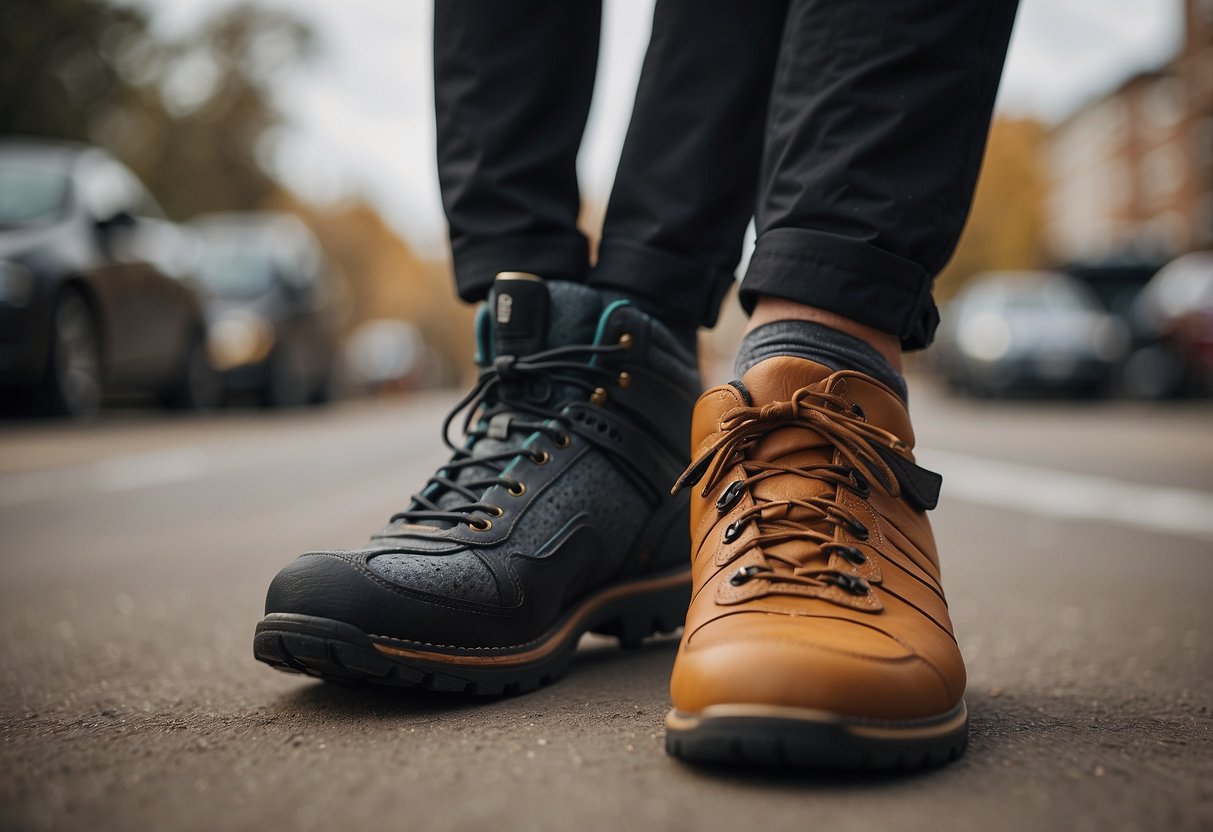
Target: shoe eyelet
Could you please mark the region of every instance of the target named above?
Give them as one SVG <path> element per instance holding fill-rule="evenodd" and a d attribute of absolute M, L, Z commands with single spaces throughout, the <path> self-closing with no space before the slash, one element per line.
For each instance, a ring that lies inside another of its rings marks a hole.
<path fill-rule="evenodd" d="M 628 333 L 622 333 L 618 340 L 619 345 L 626 349 L 630 349 L 634 343 L 634 338 L 632 334 Z"/>
<path fill-rule="evenodd" d="M 868 528 L 861 522 L 857 520 L 848 521 L 848 526 L 855 537 L 861 541 L 865 541 L 869 539 L 870 533 Z"/>
<path fill-rule="evenodd" d="M 571 443 L 571 436 L 567 433 L 562 433 L 557 439 L 554 444 L 559 449 L 567 448 Z"/>
<path fill-rule="evenodd" d="M 848 546 L 839 550 L 847 560 L 856 565 L 861 565 L 867 561 L 867 556 L 857 548 Z"/>
<path fill-rule="evenodd" d="M 467 523 L 469 527 L 472 531 L 481 532 L 486 532 L 492 528 L 492 521 L 486 518 L 478 518 Z"/>
<path fill-rule="evenodd" d="M 760 566 L 754 565 L 739 568 L 728 580 L 729 584 L 733 586 L 740 586 L 747 582 L 753 577 L 764 570 Z"/>
<path fill-rule="evenodd" d="M 723 534 L 723 541 L 726 543 L 731 543 L 738 539 L 741 535 L 744 527 L 744 522 L 736 521 L 727 526 Z"/>
<path fill-rule="evenodd" d="M 519 482 L 513 482 L 507 488 L 507 492 L 510 496 L 519 497 L 525 494 L 527 490 L 525 483 Z"/>
<path fill-rule="evenodd" d="M 826 577 L 826 581 L 853 595 L 867 595 L 870 591 L 870 586 L 866 580 L 859 576 L 846 573 L 837 573 Z"/>
<path fill-rule="evenodd" d="M 607 399 L 607 391 L 601 387 L 595 389 L 590 398 L 590 403 L 597 406 L 603 405 Z"/>
<path fill-rule="evenodd" d="M 717 500 L 715 506 L 718 512 L 723 514 L 733 507 L 738 501 L 744 491 L 744 482 L 739 480 L 730 483 Z"/>
<path fill-rule="evenodd" d="M 632 379 L 631 374 L 625 371 L 620 373 L 617 378 L 617 383 L 620 388 L 626 389 L 630 386 Z"/>
<path fill-rule="evenodd" d="M 871 494 L 870 482 L 855 468 L 851 468 L 850 474 L 853 484 L 852 491 L 862 499 L 867 499 Z"/>
<path fill-rule="evenodd" d="M 550 453 L 546 450 L 542 450 L 531 455 L 531 460 L 534 464 L 539 466 L 546 465 L 552 458 Z"/>
<path fill-rule="evenodd" d="M 505 513 L 503 508 L 499 506 L 492 506 L 486 511 L 491 517 L 498 518 L 502 517 Z"/>
<path fill-rule="evenodd" d="M 863 421 L 867 421 L 866 413 L 860 404 L 856 403 L 853 403 L 850 408 L 851 411 L 854 416 Z"/>

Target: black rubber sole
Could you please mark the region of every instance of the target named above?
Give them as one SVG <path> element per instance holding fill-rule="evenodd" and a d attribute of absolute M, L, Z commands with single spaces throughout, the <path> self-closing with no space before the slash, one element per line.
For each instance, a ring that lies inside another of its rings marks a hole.
<path fill-rule="evenodd" d="M 588 631 L 617 637 L 624 648 L 637 647 L 646 636 L 675 632 L 684 622 L 690 591 L 689 573 L 611 586 L 580 602 L 542 636 L 515 650 L 492 649 L 435 651 L 407 641 L 370 635 L 350 624 L 328 618 L 286 613 L 268 614 L 256 627 L 253 657 L 281 671 L 306 674 L 329 681 L 364 682 L 406 688 L 485 695 L 508 695 L 529 692 L 554 681 L 566 672 L 581 636 Z"/>
<path fill-rule="evenodd" d="M 963 701 L 950 711 L 934 719 L 898 722 L 852 720 L 821 712 L 760 706 L 719 706 L 695 715 L 671 710 L 666 721 L 666 751 L 672 756 L 693 763 L 788 767 L 829 770 L 879 771 L 913 770 L 939 766 L 960 758 L 967 744 L 968 728 L 967 709 Z"/>

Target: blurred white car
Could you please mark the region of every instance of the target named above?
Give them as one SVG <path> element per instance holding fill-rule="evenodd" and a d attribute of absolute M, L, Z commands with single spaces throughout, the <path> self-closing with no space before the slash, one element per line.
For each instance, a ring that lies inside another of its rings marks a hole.
<path fill-rule="evenodd" d="M 1009 391 L 1050 390 L 1088 396 L 1106 390 L 1129 347 L 1128 329 L 1120 320 L 1106 312 L 1087 285 L 1058 272 L 1021 272 L 988 273 L 975 278 L 946 309 L 936 342 L 935 357 L 949 383 L 956 389 L 980 395 L 995 395 Z"/>
<path fill-rule="evenodd" d="M 375 319 L 362 322 L 346 341 L 345 352 L 348 380 L 352 387 L 370 392 L 394 389 L 408 389 L 423 383 L 428 355 L 428 348 L 421 334 L 413 324 L 401 320 Z"/>

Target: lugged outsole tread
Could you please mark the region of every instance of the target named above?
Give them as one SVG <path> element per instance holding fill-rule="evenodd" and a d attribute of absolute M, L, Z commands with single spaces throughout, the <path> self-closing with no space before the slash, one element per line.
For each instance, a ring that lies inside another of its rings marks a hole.
<path fill-rule="evenodd" d="M 431 662 L 414 662 L 406 658 L 386 655 L 375 649 L 369 638 L 355 628 L 340 622 L 303 616 L 271 617 L 259 624 L 254 641 L 254 658 L 283 672 L 298 673 L 333 682 L 363 682 L 400 688 L 486 696 L 521 695 L 553 683 L 567 672 L 580 632 L 543 660 L 529 666 L 517 667 L 515 675 L 504 678 L 510 672 L 496 669 L 469 671 L 468 677 L 436 669 Z M 667 614 L 613 619 L 592 627 L 589 631 L 617 637 L 623 648 L 637 647 L 648 636 L 673 632 L 683 625 L 680 619 L 675 625 Z M 482 678 L 490 673 L 496 678 Z"/>
<path fill-rule="evenodd" d="M 547 674 L 537 680 L 521 680 L 509 683 L 463 679 L 453 675 L 434 671 L 422 671 L 379 655 L 373 649 L 361 648 L 346 642 L 303 633 L 279 631 L 261 631 L 255 643 L 255 658 L 283 672 L 304 674 L 328 681 L 361 681 L 394 687 L 489 696 L 527 692 L 555 680 L 559 674 Z M 274 639 L 264 637 L 273 634 Z"/>
<path fill-rule="evenodd" d="M 789 752 L 787 744 L 780 741 L 771 741 L 763 747 L 735 743 L 723 753 L 717 748 L 708 749 L 692 746 L 675 739 L 667 741 L 667 754 L 689 763 L 730 766 L 763 766 L 786 768 L 880 772 L 915 771 L 939 767 L 959 759 L 963 752 L 959 747 L 939 752 L 917 753 L 902 753 L 841 755 L 830 761 L 824 761 L 815 754 L 808 758 Z"/>
<path fill-rule="evenodd" d="M 927 741 L 895 741 L 879 742 L 858 740 L 828 726 L 796 725 L 787 721 L 782 732 L 772 730 L 773 722 L 747 730 L 743 723 L 725 727 L 711 725 L 687 730 L 666 730 L 666 750 L 669 755 L 689 763 L 726 766 L 763 767 L 896 773 L 935 768 L 959 759 L 967 746 L 967 726 L 959 732 Z"/>

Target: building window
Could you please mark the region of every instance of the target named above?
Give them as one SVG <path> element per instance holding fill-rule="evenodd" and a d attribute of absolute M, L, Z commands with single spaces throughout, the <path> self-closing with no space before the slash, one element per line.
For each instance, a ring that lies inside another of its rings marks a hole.
<path fill-rule="evenodd" d="M 1141 224 L 1136 235 L 1138 248 L 1144 253 L 1150 253 L 1165 257 L 1170 257 L 1185 251 L 1190 247 L 1191 228 L 1183 215 L 1175 211 L 1168 211 Z"/>
<path fill-rule="evenodd" d="M 1106 163 L 1104 180 L 1107 182 L 1108 192 L 1107 196 L 1112 207 L 1118 208 L 1130 201 L 1132 194 L 1132 175 L 1130 167 L 1124 162 L 1118 159 Z"/>
<path fill-rule="evenodd" d="M 1213 166 L 1213 116 L 1205 116 L 1194 123 L 1192 132 L 1194 144 L 1192 157 L 1199 167 L 1206 168 Z"/>
<path fill-rule="evenodd" d="M 1143 160 L 1139 172 L 1142 188 L 1147 204 L 1156 205 L 1164 201 L 1175 193 L 1183 184 L 1186 171 L 1184 155 L 1173 142 L 1150 151 Z"/>
<path fill-rule="evenodd" d="M 1194 238 L 1195 244 L 1200 247 L 1213 246 L 1213 191 L 1207 191 L 1202 196 L 1197 207 L 1195 219 Z"/>
<path fill-rule="evenodd" d="M 1184 117 L 1184 89 L 1181 79 L 1174 77 L 1167 77 L 1159 80 L 1149 87 L 1144 97 L 1143 107 L 1145 120 L 1150 131 L 1157 133 L 1169 130 Z"/>

